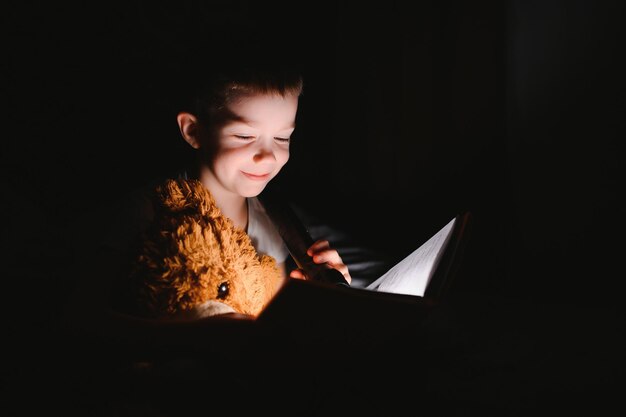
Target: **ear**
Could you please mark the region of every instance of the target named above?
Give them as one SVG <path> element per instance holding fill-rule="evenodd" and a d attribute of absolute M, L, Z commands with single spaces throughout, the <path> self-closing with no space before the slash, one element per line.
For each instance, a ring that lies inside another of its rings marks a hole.
<path fill-rule="evenodd" d="M 181 134 L 187 143 L 188 143 L 195 149 L 200 149 L 200 126 L 197 119 L 193 114 L 186 112 L 180 112 L 177 116 L 177 121 L 179 128 Z"/>

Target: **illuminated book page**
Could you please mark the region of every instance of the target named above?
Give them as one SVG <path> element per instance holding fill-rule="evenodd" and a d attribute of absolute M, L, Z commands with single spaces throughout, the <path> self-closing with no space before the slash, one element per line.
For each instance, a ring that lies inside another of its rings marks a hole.
<path fill-rule="evenodd" d="M 454 217 L 450 222 L 441 229 L 427 241 L 384 274 L 366 287 L 366 289 L 383 292 L 423 296 L 440 259 L 444 249 L 449 239 L 454 224 L 456 219 Z"/>

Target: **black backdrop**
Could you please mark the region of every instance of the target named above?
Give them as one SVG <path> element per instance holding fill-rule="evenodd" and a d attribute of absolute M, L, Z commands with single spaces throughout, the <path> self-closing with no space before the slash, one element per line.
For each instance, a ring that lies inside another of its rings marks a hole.
<path fill-rule="evenodd" d="M 137 1 L 120 6 L 13 6 L 6 15 L 6 136 L 3 168 L 8 179 L 7 205 L 17 214 L 35 213 L 23 227 L 61 230 L 76 219 L 149 180 L 175 170 L 188 159 L 190 150 L 178 134 L 172 109 L 180 90 L 194 87 L 185 70 L 188 54 L 197 54 L 205 64 L 213 62 L 215 43 L 229 45 L 228 31 L 238 26 L 252 26 L 261 31 L 277 31 L 285 37 L 269 47 L 283 49 L 285 58 L 302 62 L 306 82 L 290 162 L 277 180 L 303 208 L 394 258 L 401 258 L 460 210 L 471 209 L 480 225 L 475 232 L 489 240 L 489 261 L 483 265 L 482 284 L 492 286 L 501 280 L 507 188 L 506 135 L 506 8 L 494 1 L 476 5 L 430 2 L 415 7 L 400 2 L 385 6 L 305 2 L 296 7 L 284 1 L 261 5 L 252 2 L 192 2 L 177 6 L 159 6 Z M 16 231 L 16 239 L 31 239 L 32 235 Z"/>
<path fill-rule="evenodd" d="M 592 393 L 585 405 L 599 406 L 611 398 L 604 388 L 623 377 L 623 325 L 621 256 L 623 216 L 616 200 L 621 193 L 620 170 L 624 129 L 623 5 L 617 1 L 510 2 L 378 2 L 370 5 L 344 2 L 264 2 L 193 2 L 160 6 L 140 1 L 94 6 L 9 4 L 2 15 L 2 145 L 4 245 L 7 257 L 5 317 L 11 317 L 9 329 L 26 327 L 41 335 L 57 313 L 66 290 L 74 285 L 63 272 L 73 256 L 65 231 L 74 220 L 125 191 L 175 168 L 189 156 L 185 143 L 178 136 L 170 106 L 177 87 L 186 86 L 178 67 L 186 39 L 202 40 L 208 26 L 218 42 L 247 19 L 283 29 L 291 52 L 304 62 L 306 84 L 290 161 L 279 179 L 300 205 L 392 257 L 401 257 L 458 211 L 469 208 L 475 215 L 473 243 L 467 250 L 459 304 L 450 309 L 463 318 L 449 325 L 453 332 L 477 335 L 474 347 L 486 365 L 521 371 L 507 380 L 512 389 L 499 397 L 491 392 L 493 380 L 462 377 L 458 387 L 482 387 L 482 402 L 526 404 L 548 396 L 555 404 Z"/>

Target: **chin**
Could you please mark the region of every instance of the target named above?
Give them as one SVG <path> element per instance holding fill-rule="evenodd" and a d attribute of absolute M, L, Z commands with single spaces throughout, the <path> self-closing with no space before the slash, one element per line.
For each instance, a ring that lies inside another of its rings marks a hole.
<path fill-rule="evenodd" d="M 258 196 L 265 188 L 267 184 L 267 183 L 260 186 L 247 188 L 239 194 L 247 198 L 254 197 Z"/>

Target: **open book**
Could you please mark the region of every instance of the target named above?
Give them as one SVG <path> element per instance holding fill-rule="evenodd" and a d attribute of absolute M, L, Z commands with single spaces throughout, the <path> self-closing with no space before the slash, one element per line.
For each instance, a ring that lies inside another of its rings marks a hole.
<path fill-rule="evenodd" d="M 468 228 L 470 221 L 470 213 L 466 212 L 453 217 L 431 237 L 385 273 L 365 288 L 349 287 L 339 272 L 333 269 L 327 269 L 313 263 L 305 252 L 313 241 L 307 230 L 290 206 L 278 196 L 268 193 L 259 197 L 268 214 L 272 219 L 297 265 L 306 271 L 310 280 L 339 285 L 353 291 L 369 291 L 378 293 L 395 294 L 425 298 L 433 301 L 441 298 L 450 284 L 459 262 L 468 234 Z"/>
<path fill-rule="evenodd" d="M 444 224 L 438 231 L 385 273 L 366 287 L 352 287 L 341 283 L 343 276 L 336 270 L 324 269 L 338 273 L 338 277 L 306 280 L 290 279 L 286 283 L 255 320 L 260 328 L 272 329 L 271 334 L 282 333 L 306 346 L 321 345 L 333 341 L 344 345 L 351 344 L 355 346 L 383 344 L 405 332 L 414 332 L 449 290 L 454 280 L 468 236 L 471 217 L 469 211 L 457 215 Z M 284 233 L 286 243 L 297 264 L 306 268 L 306 257 L 300 253 L 299 246 L 306 247 L 309 242 L 298 242 L 298 238 Z"/>
<path fill-rule="evenodd" d="M 307 273 L 309 280 L 289 279 L 254 321 L 254 328 L 261 330 L 261 334 L 282 335 L 296 345 L 322 349 L 336 345 L 357 349 L 363 346 L 380 347 L 405 334 L 414 334 L 428 317 L 434 306 L 438 305 L 448 292 L 457 272 L 468 237 L 471 217 L 469 212 L 460 213 L 442 225 L 430 238 L 418 245 L 415 250 L 366 287 L 348 286 L 341 273 L 312 263 L 305 250 L 314 242 L 307 230 L 289 204 L 278 195 L 263 193 L 258 197 L 283 238 L 290 253 L 297 265 Z"/>

